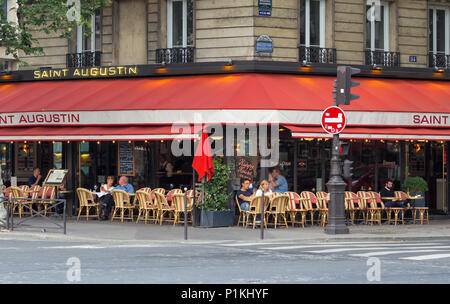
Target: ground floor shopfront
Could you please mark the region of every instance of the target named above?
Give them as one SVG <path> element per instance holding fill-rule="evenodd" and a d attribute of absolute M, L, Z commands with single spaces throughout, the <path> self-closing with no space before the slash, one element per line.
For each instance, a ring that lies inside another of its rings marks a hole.
<path fill-rule="evenodd" d="M 290 191 L 324 191 L 329 177 L 331 137 L 320 128 L 320 119 L 322 111 L 333 103 L 332 86 L 335 76 L 253 73 L 232 73 L 208 75 L 141 77 L 122 79 L 77 79 L 44 81 L 38 80 L 0 84 L 0 132 L 0 150 L 3 180 L 25 184 L 34 167 L 40 167 L 44 175 L 52 168 L 70 169 L 65 186 L 73 191 L 78 187 L 91 188 L 105 181 L 107 176 L 127 175 L 135 189 L 143 187 L 192 188 L 193 179 L 192 162 L 198 132 L 204 127 L 208 128 L 216 156 L 225 158 L 225 162 L 233 167 L 231 188 L 238 189 L 240 177 L 251 177 L 257 182 L 267 177 L 271 167 L 278 166 L 288 181 Z M 387 178 L 393 179 L 398 190 L 407 176 L 422 176 L 428 183 L 427 204 L 432 209 L 447 212 L 449 204 L 447 171 L 450 134 L 450 82 L 429 80 L 377 79 L 368 77 L 359 79 L 361 85 L 353 92 L 360 95 L 360 99 L 348 106 L 343 106 L 348 118 L 347 126 L 340 138 L 352 143 L 348 158 L 354 161 L 354 177 L 348 184 L 348 190 L 357 191 L 361 188 L 379 190 Z M 171 176 L 167 176 L 163 169 L 164 159 L 171 163 L 173 168 Z M 77 205 L 76 198 L 72 195 L 74 211 Z M 264 147 L 269 147 L 269 154 L 265 154 Z"/>
<path fill-rule="evenodd" d="M 352 180 L 347 182 L 347 189 L 355 192 L 365 188 L 379 191 L 387 178 L 394 180 L 394 187 L 400 190 L 403 182 L 407 176 L 422 176 L 428 183 L 429 189 L 426 201 L 430 209 L 445 213 L 448 209 L 447 184 L 447 155 L 449 146 L 446 142 L 436 141 L 416 141 L 352 140 L 348 159 L 353 160 L 354 174 Z M 115 183 L 119 175 L 120 158 L 119 154 L 119 142 L 113 141 L 42 141 L 30 142 L 0 143 L 3 183 L 10 184 L 12 176 L 19 186 L 26 183 L 34 167 L 39 167 L 44 177 L 50 169 L 69 169 L 66 185 L 67 189 L 75 189 L 79 187 L 90 189 L 105 182 L 107 176 L 116 176 Z M 292 132 L 282 126 L 280 131 L 279 162 L 278 166 L 288 181 L 290 191 L 327 191 L 326 183 L 329 179 L 331 140 L 316 138 L 292 138 Z M 170 150 L 173 140 L 149 140 L 147 141 L 124 141 L 132 148 L 126 153 L 132 153 L 134 172 L 128 175 L 130 183 L 137 189 L 145 187 L 183 188 L 192 188 L 193 184 L 192 156 L 174 156 Z M 236 190 L 240 177 L 250 177 L 257 182 L 266 177 L 271 168 L 260 168 L 260 157 L 247 154 L 243 156 L 225 157 L 226 161 L 233 169 L 231 173 L 235 179 L 233 184 Z M 173 173 L 168 179 L 161 170 L 162 154 L 173 166 Z M 69 197 L 74 213 L 78 205 L 74 193 Z M 248 144 L 248 139 L 241 144 Z M 217 141 L 212 140 L 213 147 Z"/>

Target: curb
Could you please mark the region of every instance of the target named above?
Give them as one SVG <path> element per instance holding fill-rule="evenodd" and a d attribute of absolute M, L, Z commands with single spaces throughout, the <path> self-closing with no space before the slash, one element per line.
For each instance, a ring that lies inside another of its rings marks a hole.
<path fill-rule="evenodd" d="M 198 239 L 192 239 L 184 240 L 180 234 L 180 239 L 164 239 L 166 240 L 156 239 L 137 240 L 123 239 L 94 238 L 57 234 L 48 234 L 40 232 L 32 232 L 0 231 L 0 240 L 15 240 L 56 241 L 79 242 L 108 243 L 133 243 L 137 244 L 160 243 L 168 243 L 201 244 L 236 243 L 281 243 L 307 243 L 316 242 L 320 243 L 333 242 L 364 241 L 405 241 L 441 240 L 450 240 L 450 235 L 422 236 L 393 235 L 385 236 L 360 235 L 356 234 L 353 236 L 344 235 L 340 236 L 326 236 L 294 238 L 267 238 L 260 240 L 257 236 L 253 239 L 238 240 L 234 239 L 222 239 L 218 240 Z"/>

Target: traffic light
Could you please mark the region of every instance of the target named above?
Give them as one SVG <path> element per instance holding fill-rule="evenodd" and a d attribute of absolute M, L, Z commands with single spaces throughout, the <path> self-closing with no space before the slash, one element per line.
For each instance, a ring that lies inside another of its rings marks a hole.
<path fill-rule="evenodd" d="M 360 95 L 351 94 L 351 88 L 354 87 L 359 86 L 359 82 L 351 81 L 351 75 L 355 74 L 360 73 L 360 69 L 356 68 L 353 68 L 349 66 L 338 66 L 337 69 L 337 79 L 334 84 L 334 89 L 333 93 L 335 101 L 335 106 L 342 105 L 349 105 L 351 100 L 359 99 Z"/>
<path fill-rule="evenodd" d="M 347 156 L 349 151 L 349 143 L 347 142 L 339 141 L 339 155 L 342 156 Z"/>
<path fill-rule="evenodd" d="M 352 169 L 353 171 L 352 163 L 354 162 L 347 159 L 345 161 L 344 159 L 343 170 L 343 175 L 345 179 L 351 179 L 353 174 Z"/>

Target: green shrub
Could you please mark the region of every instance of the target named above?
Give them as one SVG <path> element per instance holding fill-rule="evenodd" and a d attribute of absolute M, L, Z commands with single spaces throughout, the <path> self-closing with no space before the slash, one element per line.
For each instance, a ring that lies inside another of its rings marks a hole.
<path fill-rule="evenodd" d="M 426 181 L 421 177 L 409 177 L 407 178 L 406 178 L 404 183 L 402 187 L 405 191 L 414 192 L 412 193 L 420 192 L 424 192 L 428 191 L 428 186 Z"/>
<path fill-rule="evenodd" d="M 230 175 L 231 167 L 224 164 L 222 158 L 214 158 L 213 162 L 214 166 L 214 173 L 210 180 L 204 184 L 205 196 L 204 209 L 212 211 L 229 210 L 228 202 L 233 192 L 227 192 L 227 186 L 230 179 Z M 198 205 L 201 206 L 201 200 Z"/>

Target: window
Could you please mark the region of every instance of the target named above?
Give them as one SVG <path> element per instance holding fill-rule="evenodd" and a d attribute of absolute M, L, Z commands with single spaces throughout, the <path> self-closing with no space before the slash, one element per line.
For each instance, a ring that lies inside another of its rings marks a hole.
<path fill-rule="evenodd" d="M 7 0 L 0 0 L 1 1 L 3 2 L 1 2 L 2 8 L 2 13 L 1 18 L 2 16 L 2 21 L 5 20 L 7 20 L 8 11 L 7 10 Z"/>
<path fill-rule="evenodd" d="M 300 0 L 300 44 L 307 47 L 314 46 L 318 46 L 325 49 L 325 0 Z"/>
<path fill-rule="evenodd" d="M 366 6 L 367 17 L 366 22 L 366 49 L 373 51 L 382 51 L 389 52 L 389 8 L 388 4 L 382 3 L 378 1 L 368 0 Z"/>
<path fill-rule="evenodd" d="M 450 33 L 450 19 L 449 21 L 450 9 L 448 8 L 430 8 L 429 13 L 429 49 L 430 53 L 437 55 L 437 54 L 448 55 L 450 54 L 450 41 L 449 37 Z"/>
<path fill-rule="evenodd" d="M 189 46 L 193 46 L 193 0 L 167 0 L 167 48 L 181 47 L 185 48 Z"/>
<path fill-rule="evenodd" d="M 91 16 L 89 30 L 86 25 L 79 25 L 77 28 L 77 53 L 89 52 L 93 52 L 101 50 L 101 28 L 100 19 L 101 21 L 100 13 L 100 9 L 96 14 Z M 90 35 L 85 34 L 90 31 L 91 31 Z"/>

